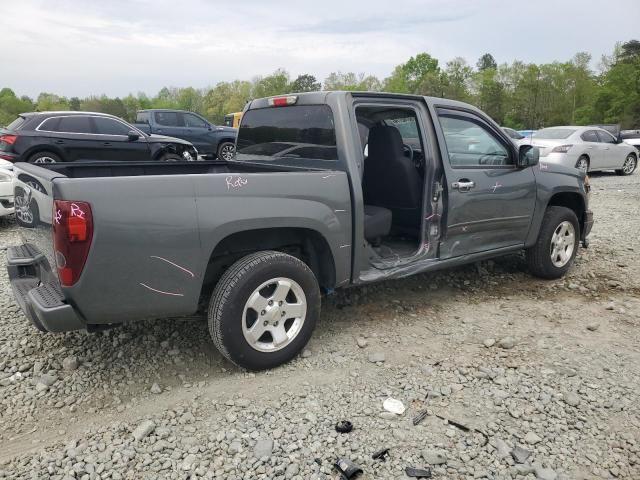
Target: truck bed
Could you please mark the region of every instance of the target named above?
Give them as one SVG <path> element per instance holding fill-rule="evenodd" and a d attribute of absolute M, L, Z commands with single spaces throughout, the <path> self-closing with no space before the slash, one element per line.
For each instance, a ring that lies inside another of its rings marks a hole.
<path fill-rule="evenodd" d="M 167 175 L 227 174 L 244 173 L 256 173 L 279 172 L 304 169 L 292 167 L 288 168 L 270 165 L 220 161 L 177 162 L 124 162 L 120 163 L 108 162 L 76 163 L 61 163 L 41 164 L 37 166 L 55 173 L 57 177 L 63 176 L 69 178 L 88 178 L 134 176 Z M 23 170 L 26 165 L 22 164 Z"/>
<path fill-rule="evenodd" d="M 197 309 L 200 297 L 209 280 L 209 266 L 219 245 L 235 245 L 234 236 L 250 230 L 255 238 L 263 239 L 268 250 L 271 230 L 284 228 L 316 232 L 326 240 L 339 268 L 336 274 L 338 281 L 349 282 L 351 233 L 351 205 L 349 184 L 346 172 L 223 161 L 163 163 L 16 164 L 16 197 L 20 206 L 17 216 L 24 247 L 10 251 L 10 275 L 16 296 L 37 325 L 51 331 L 78 329 L 81 324 L 108 324 L 130 320 L 193 314 Z M 56 202 L 74 205 L 85 205 L 94 227 L 86 262 L 76 283 L 66 286 L 57 279 L 56 266 L 63 269 L 67 262 L 53 247 L 53 224 L 64 218 Z M 26 213 L 33 220 L 27 225 L 19 218 Z M 46 304 L 42 300 L 45 296 L 52 301 Z"/>

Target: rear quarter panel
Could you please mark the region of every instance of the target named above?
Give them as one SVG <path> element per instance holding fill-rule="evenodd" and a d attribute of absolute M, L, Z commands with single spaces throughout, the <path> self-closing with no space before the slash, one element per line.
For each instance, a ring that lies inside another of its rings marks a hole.
<path fill-rule="evenodd" d="M 129 320 L 190 314 L 196 311 L 209 258 L 217 243 L 231 233 L 261 228 L 298 227 L 316 230 L 328 241 L 335 260 L 337 281 L 350 279 L 350 254 L 351 222 L 350 197 L 346 174 L 341 172 L 288 172 L 238 175 L 215 174 L 75 179 L 59 178 L 54 184 L 55 198 L 87 201 L 91 204 L 95 228 L 93 242 L 82 276 L 76 285 L 63 289 L 66 297 L 76 306 L 89 323 L 111 323 Z"/>

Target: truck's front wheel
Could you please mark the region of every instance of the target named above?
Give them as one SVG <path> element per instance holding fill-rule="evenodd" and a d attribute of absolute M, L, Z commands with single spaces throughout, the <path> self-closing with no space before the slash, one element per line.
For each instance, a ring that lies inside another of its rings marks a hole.
<path fill-rule="evenodd" d="M 580 238 L 580 226 L 575 213 L 569 208 L 558 206 L 550 206 L 546 210 L 536 244 L 525 252 L 531 273 L 539 277 L 547 279 L 553 279 L 562 277 L 572 265 L 577 252 Z"/>
<path fill-rule="evenodd" d="M 293 256 L 274 251 L 264 251 L 245 256 L 230 267 L 219 281 L 211 297 L 208 313 L 209 331 L 215 345 L 226 358 L 237 365 L 252 370 L 268 369 L 282 364 L 293 358 L 309 341 L 320 313 L 320 293 L 316 278 L 307 265 Z"/>

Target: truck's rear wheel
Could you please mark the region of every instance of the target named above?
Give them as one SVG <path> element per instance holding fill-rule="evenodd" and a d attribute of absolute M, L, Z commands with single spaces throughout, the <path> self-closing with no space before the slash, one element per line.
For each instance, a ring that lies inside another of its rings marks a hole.
<path fill-rule="evenodd" d="M 536 244 L 525 252 L 531 273 L 541 278 L 550 279 L 561 278 L 568 270 L 574 261 L 578 248 L 580 237 L 580 226 L 575 213 L 569 208 L 558 206 L 550 206 L 546 210 Z"/>
<path fill-rule="evenodd" d="M 238 366 L 253 370 L 268 369 L 282 364 L 293 358 L 309 341 L 320 313 L 320 294 L 317 280 L 308 266 L 297 258 L 280 252 L 266 251 L 248 255 L 239 260 L 227 270 L 219 281 L 211 297 L 208 313 L 209 331 L 215 345 L 226 358 Z"/>

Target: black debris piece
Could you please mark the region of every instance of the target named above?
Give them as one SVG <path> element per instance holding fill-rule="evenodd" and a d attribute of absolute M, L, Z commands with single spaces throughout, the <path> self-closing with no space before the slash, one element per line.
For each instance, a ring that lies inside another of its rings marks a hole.
<path fill-rule="evenodd" d="M 348 480 L 356 477 L 363 472 L 361 468 L 356 464 L 350 460 L 345 458 L 338 458 L 336 462 L 335 467 L 341 475 L 342 480 Z"/>
<path fill-rule="evenodd" d="M 377 460 L 385 461 L 386 459 L 389 455 L 389 448 L 383 448 L 373 453 L 372 458 L 372 459 Z"/>
<path fill-rule="evenodd" d="M 337 423 L 335 427 L 335 430 L 340 433 L 348 433 L 352 431 L 353 429 L 353 425 L 350 421 L 344 420 L 342 420 Z"/>
<path fill-rule="evenodd" d="M 424 410 L 418 413 L 413 419 L 413 424 L 414 426 L 419 424 L 422 420 L 428 416 L 428 410 Z"/>
<path fill-rule="evenodd" d="M 425 469 L 416 468 L 412 467 L 406 467 L 405 472 L 407 476 L 417 478 L 431 478 L 431 471 L 429 468 Z"/>

